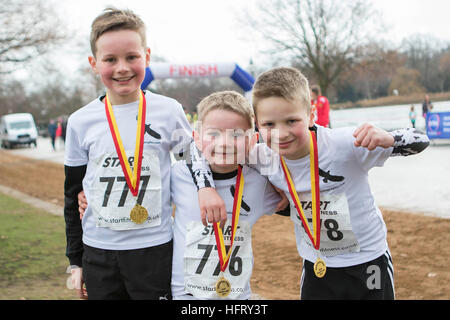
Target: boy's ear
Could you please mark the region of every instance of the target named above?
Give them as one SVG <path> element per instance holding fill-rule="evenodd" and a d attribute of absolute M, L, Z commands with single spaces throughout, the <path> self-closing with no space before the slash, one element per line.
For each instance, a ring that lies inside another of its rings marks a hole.
<path fill-rule="evenodd" d="M 89 56 L 88 59 L 90 65 L 92 69 L 95 73 L 98 73 L 96 66 L 96 58 L 93 56 Z"/>
<path fill-rule="evenodd" d="M 315 123 L 314 118 L 314 114 L 312 108 L 310 108 L 309 121 L 308 125 L 309 127 L 313 127 Z"/>
<path fill-rule="evenodd" d="M 251 136 L 249 143 L 249 150 L 250 150 L 255 146 L 259 139 L 259 134 L 260 133 L 256 132 Z"/>
<path fill-rule="evenodd" d="M 151 49 L 147 47 L 145 51 L 145 55 L 146 67 L 149 67 L 150 60 L 151 54 Z"/>
<path fill-rule="evenodd" d="M 202 145 L 199 132 L 196 129 L 195 131 L 194 129 L 193 134 L 194 141 L 198 149 L 198 150 L 202 151 Z"/>

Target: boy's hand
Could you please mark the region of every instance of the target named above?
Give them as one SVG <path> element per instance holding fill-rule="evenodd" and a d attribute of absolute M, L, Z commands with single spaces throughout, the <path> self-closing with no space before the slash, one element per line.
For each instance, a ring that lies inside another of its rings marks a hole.
<path fill-rule="evenodd" d="M 72 286 L 77 292 L 79 298 L 82 299 L 86 299 L 88 298 L 86 289 L 85 289 L 84 285 L 84 281 L 82 275 L 82 268 L 76 268 L 71 270 L 71 282 Z"/>
<path fill-rule="evenodd" d="M 275 212 L 278 212 L 283 210 L 289 205 L 289 201 L 287 197 L 284 192 L 280 189 L 272 185 L 273 188 L 280 194 L 281 198 L 280 202 L 277 205 Z"/>
<path fill-rule="evenodd" d="M 80 215 L 80 219 L 81 221 L 83 217 L 88 205 L 87 200 L 85 196 L 83 189 L 78 195 L 78 202 Z"/>
<path fill-rule="evenodd" d="M 393 146 L 394 142 L 394 137 L 386 131 L 382 129 L 376 127 L 371 124 L 365 123 L 359 127 L 354 131 L 353 135 L 356 139 L 354 143 L 355 147 L 364 147 L 369 150 L 373 150 L 377 147 L 389 148 L 389 147 Z"/>
<path fill-rule="evenodd" d="M 203 225 L 207 226 L 208 222 L 213 223 L 220 222 L 220 226 L 222 229 L 227 219 L 227 214 L 225 204 L 223 200 L 214 188 L 206 187 L 199 189 L 198 194 L 201 217 Z"/>

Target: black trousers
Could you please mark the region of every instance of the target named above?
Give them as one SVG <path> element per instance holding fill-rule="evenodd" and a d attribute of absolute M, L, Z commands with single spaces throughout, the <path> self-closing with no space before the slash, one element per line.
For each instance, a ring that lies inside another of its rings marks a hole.
<path fill-rule="evenodd" d="M 351 299 L 358 300 L 392 300 L 395 298 L 394 287 L 394 276 L 392 260 L 388 250 L 386 253 L 375 259 L 366 263 L 348 267 L 338 268 L 327 267 L 326 273 L 323 278 L 316 277 L 313 270 L 313 263 L 304 259 L 301 281 L 301 299 L 310 300 L 347 300 Z"/>
<path fill-rule="evenodd" d="M 172 259 L 173 247 L 173 240 L 169 242 L 161 245 L 141 249 L 125 250 L 107 250 L 95 248 L 84 245 L 83 262 L 83 277 L 87 288 L 88 299 L 103 300 L 115 299 L 160 300 L 167 300 L 172 299 L 171 292 Z"/>

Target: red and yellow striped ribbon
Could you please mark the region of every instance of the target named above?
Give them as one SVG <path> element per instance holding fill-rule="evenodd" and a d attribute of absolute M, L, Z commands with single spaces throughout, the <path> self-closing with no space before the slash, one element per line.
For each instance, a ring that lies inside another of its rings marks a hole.
<path fill-rule="evenodd" d="M 118 128 L 111 104 L 108 98 L 108 95 L 105 96 L 105 110 L 109 126 L 114 143 L 126 181 L 130 190 L 134 196 L 137 196 L 140 182 L 140 179 L 142 160 L 143 145 L 145 130 L 146 101 L 144 93 L 140 91 L 139 107 L 138 112 L 137 128 L 133 170 L 132 171 L 125 152 L 122 140 Z"/>
<path fill-rule="evenodd" d="M 225 246 L 222 229 L 220 227 L 218 222 L 213 224 L 215 235 L 219 258 L 220 265 L 220 269 L 223 273 L 225 271 L 229 262 L 235 236 L 238 224 L 241 205 L 242 197 L 244 186 L 244 179 L 241 165 L 239 165 L 234 196 L 233 208 L 232 215 L 232 230 L 230 246 L 227 253 Z"/>
<path fill-rule="evenodd" d="M 287 166 L 283 157 L 280 156 L 281 163 L 288 186 L 290 194 L 302 222 L 303 226 L 315 249 L 319 251 L 320 245 L 320 194 L 319 177 L 318 158 L 317 141 L 315 132 L 309 130 L 310 140 L 310 144 L 309 148 L 310 160 L 311 184 L 312 202 L 312 224 L 313 230 L 311 231 L 304 212 L 299 200 L 295 185 L 292 179 Z"/>

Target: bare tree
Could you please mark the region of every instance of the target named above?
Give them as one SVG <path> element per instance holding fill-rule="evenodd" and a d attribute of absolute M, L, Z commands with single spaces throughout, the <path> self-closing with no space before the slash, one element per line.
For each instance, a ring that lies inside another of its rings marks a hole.
<path fill-rule="evenodd" d="M 380 24 L 380 20 L 374 21 L 378 13 L 372 9 L 372 4 L 366 0 L 265 0 L 258 3 L 254 13 L 247 11 L 244 18 L 251 29 L 260 34 L 271 43 L 275 45 L 275 48 L 271 48 L 270 53 L 284 53 L 290 55 L 293 65 L 306 69 L 306 73 L 313 74 L 324 94 L 343 71 L 358 54 L 359 47 L 371 40 L 370 34 L 374 31 L 374 27 Z"/>
<path fill-rule="evenodd" d="M 40 0 L 0 0 L 0 29 L 2 30 L 0 34 L 0 73 L 9 73 L 24 66 L 23 64 L 48 51 L 54 45 L 62 42 L 66 37 L 62 22 L 58 18 L 55 10 L 51 7 L 51 3 Z"/>
<path fill-rule="evenodd" d="M 441 81 L 442 71 L 440 61 L 441 57 L 446 53 L 449 53 L 449 43 L 429 35 L 423 34 L 415 34 L 403 40 L 401 46 L 401 51 L 405 54 L 407 58 L 405 66 L 411 69 L 417 69 L 420 73 L 420 82 L 428 91 L 432 92 L 441 91 L 441 87 L 442 79 Z"/>

